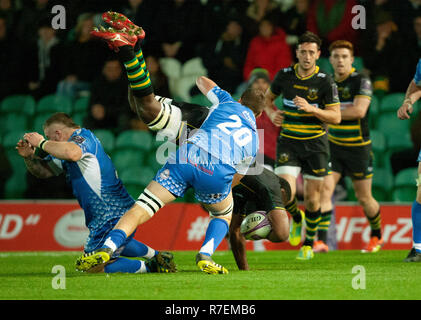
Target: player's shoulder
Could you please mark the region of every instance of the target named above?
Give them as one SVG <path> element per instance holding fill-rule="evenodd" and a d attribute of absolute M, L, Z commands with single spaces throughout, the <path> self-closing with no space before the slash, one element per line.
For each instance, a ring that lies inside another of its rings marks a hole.
<path fill-rule="evenodd" d="M 278 79 L 279 80 L 290 76 L 294 76 L 295 75 L 295 71 L 293 67 L 290 66 L 290 67 L 283 68 L 278 71 L 275 77 L 274 81 Z"/>
<path fill-rule="evenodd" d="M 93 151 L 96 145 L 99 141 L 93 133 L 93 132 L 87 129 L 83 128 L 76 129 L 69 139 L 69 142 L 72 142 L 80 146 L 84 150 L 88 151 L 89 150 Z"/>
<path fill-rule="evenodd" d="M 334 82 L 333 77 L 331 75 L 320 69 L 318 69 L 315 75 L 315 79 L 316 79 L 321 82 L 325 82 L 330 83 Z"/>

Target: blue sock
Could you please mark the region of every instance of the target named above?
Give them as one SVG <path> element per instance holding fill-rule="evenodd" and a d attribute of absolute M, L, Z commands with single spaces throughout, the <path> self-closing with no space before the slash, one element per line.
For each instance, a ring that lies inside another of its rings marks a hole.
<path fill-rule="evenodd" d="M 106 273 L 115 273 L 119 272 L 124 273 L 144 273 L 148 272 L 144 261 L 127 259 L 128 258 L 117 258 L 116 261 L 106 265 L 104 269 L 105 274 Z"/>
<path fill-rule="evenodd" d="M 415 250 L 419 253 L 421 253 L 421 204 L 416 201 L 414 201 L 412 207 L 411 212 L 413 228 L 413 241 Z"/>
<path fill-rule="evenodd" d="M 125 232 L 119 229 L 113 229 L 108 235 L 104 243 L 104 246 L 113 250 L 113 252 L 118 249 L 121 245 L 123 245 L 127 238 L 127 236 Z"/>
<path fill-rule="evenodd" d="M 229 225 L 224 219 L 215 218 L 210 221 L 206 232 L 205 239 L 199 252 L 206 255 L 211 256 L 222 241 L 227 233 L 229 229 Z"/>
<path fill-rule="evenodd" d="M 153 257 L 159 252 L 142 243 L 134 239 L 131 239 L 125 246 L 125 247 L 121 254 L 122 256 L 131 257 L 144 257 L 149 259 Z"/>

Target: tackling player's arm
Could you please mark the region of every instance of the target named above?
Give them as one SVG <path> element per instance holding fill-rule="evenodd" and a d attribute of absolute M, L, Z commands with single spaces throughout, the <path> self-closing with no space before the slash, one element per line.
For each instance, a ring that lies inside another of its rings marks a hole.
<path fill-rule="evenodd" d="M 40 148 L 57 159 L 70 161 L 75 162 L 81 159 L 82 155 L 82 150 L 79 146 L 72 142 L 64 141 L 57 141 L 47 140 L 41 135 L 36 132 L 26 133 L 23 138 L 28 141 L 31 146 Z"/>
<path fill-rule="evenodd" d="M 212 90 L 212 88 L 218 85 L 215 82 L 208 78 L 203 76 L 201 76 L 196 79 L 196 85 L 203 95 L 207 96 L 208 92 Z"/>

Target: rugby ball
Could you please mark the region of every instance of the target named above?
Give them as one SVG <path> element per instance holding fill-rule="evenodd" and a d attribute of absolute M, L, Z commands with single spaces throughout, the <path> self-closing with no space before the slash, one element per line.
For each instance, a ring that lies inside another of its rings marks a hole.
<path fill-rule="evenodd" d="M 265 239 L 268 235 L 272 229 L 270 222 L 265 211 L 256 211 L 246 216 L 242 222 L 240 227 L 240 231 L 247 240 L 256 240 Z"/>

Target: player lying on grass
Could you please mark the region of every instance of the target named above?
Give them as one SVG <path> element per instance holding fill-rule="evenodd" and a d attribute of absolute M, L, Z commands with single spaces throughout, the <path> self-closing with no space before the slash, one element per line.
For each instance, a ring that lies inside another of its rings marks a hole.
<path fill-rule="evenodd" d="M 215 263 L 211 257 L 214 252 L 227 233 L 231 219 L 233 203 L 231 185 L 236 174 L 236 179 L 247 172 L 248 168 L 255 158 L 258 148 L 258 139 L 255 118 L 261 114 L 264 106 L 264 96 L 262 91 L 247 89 L 236 103 L 228 93 L 220 88 L 211 80 L 205 77 L 199 77 L 196 83 L 199 89 L 214 105 L 200 129 L 179 148 L 177 152 L 171 154 L 167 162 L 139 197 L 135 204 L 120 220 L 107 238 L 103 247 L 92 256 L 84 257 L 82 269 L 88 270 L 97 265 L 108 261 L 113 252 L 117 250 L 135 228 L 148 220 L 164 205 L 183 195 L 188 188 L 194 188 L 196 198 L 210 212 L 211 220 L 208 226 L 203 245 L 196 257 L 196 264 L 202 271 L 212 274 L 229 272 L 225 268 Z M 92 34 L 105 40 L 111 49 L 119 53 L 120 58 L 126 68 L 131 90 L 135 99 L 137 112 L 140 117 L 153 130 L 166 130 L 172 138 L 177 136 L 181 123 L 181 113 L 179 108 L 156 100 L 140 47 L 136 47 L 136 54 L 133 48 L 146 35 L 139 27 L 135 26 L 125 17 L 116 13 L 106 13 L 102 16 L 106 22 L 112 25 L 115 29 L 93 31 Z"/>
<path fill-rule="evenodd" d="M 407 262 L 421 262 L 421 150 L 417 159 L 418 165 L 418 178 L 416 179 L 417 189 L 417 194 L 412 206 L 411 212 L 413 228 L 413 247 L 404 261 Z M 421 97 L 421 58 L 417 65 L 415 77 L 410 83 L 407 90 L 403 104 L 397 111 L 397 115 L 399 119 L 404 120 L 409 119 L 413 111 L 413 104 L 417 102 Z"/>
<path fill-rule="evenodd" d="M 89 230 L 89 235 L 84 250 L 84 256 L 88 256 L 97 249 L 102 247 L 106 236 L 114 227 L 122 215 L 134 205 L 134 200 L 128 193 L 117 175 L 111 159 L 105 152 L 97 137 L 90 131 L 75 124 L 71 118 L 65 113 L 56 113 L 46 120 L 43 127 L 46 139 L 36 132 L 26 133 L 16 146 L 19 155 L 23 157 L 29 172 L 39 178 L 49 178 L 64 171 L 76 197 L 81 207 L 84 211 L 86 224 Z M 172 254 L 167 252 L 159 252 L 138 241 L 133 238 L 136 230 L 133 230 L 119 249 L 111 257 L 110 263 L 96 270 L 91 271 L 111 273 L 119 272 L 130 273 L 161 272 L 176 272 Z M 37 147 L 47 154 L 44 159 L 34 154 Z M 122 256 L 146 258 L 146 261 L 125 258 Z M 76 263 L 76 268 L 79 269 L 80 257 Z"/>

